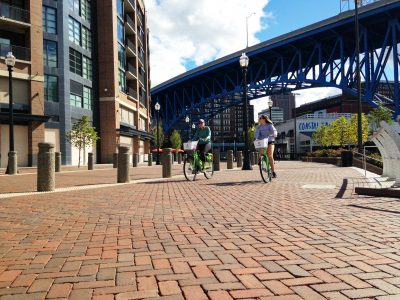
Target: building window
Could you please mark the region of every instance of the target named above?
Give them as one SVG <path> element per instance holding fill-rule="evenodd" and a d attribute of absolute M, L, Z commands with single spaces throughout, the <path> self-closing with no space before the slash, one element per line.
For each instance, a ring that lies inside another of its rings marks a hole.
<path fill-rule="evenodd" d="M 119 18 L 117 21 L 117 35 L 118 41 L 122 44 L 124 44 L 125 39 L 125 35 L 124 24 Z"/>
<path fill-rule="evenodd" d="M 75 49 L 70 48 L 69 56 L 70 70 L 72 72 L 78 75 L 82 76 L 82 56 L 79 52 L 74 50 Z"/>
<path fill-rule="evenodd" d="M 126 91 L 126 75 L 124 70 L 119 69 L 119 89 L 120 91 L 125 93 Z"/>
<path fill-rule="evenodd" d="M 83 25 L 82 27 L 82 47 L 90 51 L 92 50 L 92 38 L 91 31 L 85 27 Z"/>
<path fill-rule="evenodd" d="M 69 40 L 74 43 L 78 45 L 81 45 L 81 24 L 77 21 L 71 17 L 69 17 Z"/>
<path fill-rule="evenodd" d="M 58 102 L 58 78 L 55 76 L 48 75 L 44 75 L 44 93 L 45 101 L 54 102 Z"/>
<path fill-rule="evenodd" d="M 124 18 L 124 7 L 123 0 L 117 0 L 117 12 L 118 16 L 122 19 Z"/>
<path fill-rule="evenodd" d="M 43 46 L 44 54 L 43 52 L 44 66 L 45 66 L 53 68 L 57 68 L 57 43 L 53 41 L 47 40 L 42 41 L 44 42 Z"/>
<path fill-rule="evenodd" d="M 87 79 L 92 81 L 93 79 L 92 64 L 92 60 L 90 58 L 83 56 L 83 77 Z"/>
<path fill-rule="evenodd" d="M 73 106 L 78 107 L 82 107 L 82 97 L 78 95 L 72 94 L 71 92 L 70 97 L 70 105 Z"/>
<path fill-rule="evenodd" d="M 119 68 L 125 70 L 126 61 L 125 56 L 125 49 L 122 45 L 118 43 L 118 56 Z"/>
<path fill-rule="evenodd" d="M 83 18 L 89 22 L 91 22 L 91 9 L 90 0 L 81 0 L 81 14 L 82 18 Z"/>
<path fill-rule="evenodd" d="M 139 129 L 145 131 L 146 129 L 146 120 L 142 118 L 140 118 L 140 120 Z"/>
<path fill-rule="evenodd" d="M 120 117 L 121 123 L 135 127 L 134 122 L 134 112 L 131 110 L 127 109 L 123 107 L 120 107 Z"/>
<path fill-rule="evenodd" d="M 90 110 L 94 109 L 93 108 L 93 93 L 91 88 L 84 86 L 83 91 L 83 108 Z"/>
<path fill-rule="evenodd" d="M 52 34 L 56 34 L 57 29 L 56 24 L 56 9 L 50 7 L 44 6 L 42 8 L 43 28 L 43 32 L 51 33 Z"/>
<path fill-rule="evenodd" d="M 80 0 L 69 0 L 69 6 L 70 10 L 74 11 L 75 13 L 79 15 L 80 13 Z"/>

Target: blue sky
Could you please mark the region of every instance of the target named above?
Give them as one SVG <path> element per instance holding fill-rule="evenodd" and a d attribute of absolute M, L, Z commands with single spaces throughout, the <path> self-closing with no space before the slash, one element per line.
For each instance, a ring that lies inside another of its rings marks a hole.
<path fill-rule="evenodd" d="M 267 23 L 269 27 L 255 35 L 262 41 L 264 41 L 292 31 L 339 14 L 340 10 L 340 0 L 271 0 L 269 4 L 264 9 L 267 13 L 272 13 L 272 18 L 263 19 L 263 22 Z"/>

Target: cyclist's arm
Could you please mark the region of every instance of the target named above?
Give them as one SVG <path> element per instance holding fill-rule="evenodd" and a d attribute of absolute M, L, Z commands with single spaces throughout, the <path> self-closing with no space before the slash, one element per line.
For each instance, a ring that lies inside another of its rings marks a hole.
<path fill-rule="evenodd" d="M 271 126 L 271 132 L 270 136 L 273 136 L 275 139 L 277 136 L 277 132 L 276 128 L 272 125 Z"/>
<path fill-rule="evenodd" d="M 194 135 L 191 140 L 194 141 L 198 141 L 199 139 L 199 133 L 197 128 L 196 131 Z"/>
<path fill-rule="evenodd" d="M 211 131 L 209 127 L 207 127 L 205 128 L 206 132 L 206 136 L 204 138 L 200 138 L 200 140 L 204 142 L 208 142 L 211 141 Z"/>
<path fill-rule="evenodd" d="M 253 141 L 254 139 L 254 141 L 258 139 L 259 133 L 259 126 L 257 126 L 255 131 Z"/>

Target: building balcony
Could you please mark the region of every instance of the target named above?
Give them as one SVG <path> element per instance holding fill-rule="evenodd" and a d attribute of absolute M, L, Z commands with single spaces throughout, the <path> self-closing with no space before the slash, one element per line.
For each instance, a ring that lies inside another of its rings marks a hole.
<path fill-rule="evenodd" d="M 136 80 L 137 78 L 137 70 L 132 64 L 128 63 L 127 62 L 126 69 L 126 76 L 127 80 Z"/>
<path fill-rule="evenodd" d="M 134 42 L 129 38 L 127 38 L 126 41 L 126 54 L 128 58 L 135 57 L 136 57 L 136 46 Z"/>
<path fill-rule="evenodd" d="M 139 81 L 144 88 L 145 86 L 145 78 L 143 74 L 138 73 L 138 75 Z"/>
<path fill-rule="evenodd" d="M 135 0 L 125 0 L 124 3 L 124 8 L 125 12 L 130 13 L 134 13 L 135 11 Z"/>
<path fill-rule="evenodd" d="M 14 23 L 16 26 L 24 28 L 30 26 L 30 12 L 21 8 L 3 3 L 0 2 L 0 21 L 3 22 L 7 22 L 7 24 Z"/>
<path fill-rule="evenodd" d="M 129 35 L 135 34 L 135 24 L 131 17 L 128 15 L 126 15 L 125 18 L 125 24 L 126 34 Z"/>
<path fill-rule="evenodd" d="M 135 99 L 138 99 L 138 95 L 137 91 L 130 87 L 127 87 L 127 92 L 126 90 L 127 95 Z"/>
<path fill-rule="evenodd" d="M 14 56 L 15 56 L 17 60 L 30 61 L 31 59 L 31 52 L 30 48 L 26 48 L 24 47 L 11 45 L 5 44 L 0 44 L 0 55 L 1 57 L 5 57 L 9 52 L 12 52 Z"/>

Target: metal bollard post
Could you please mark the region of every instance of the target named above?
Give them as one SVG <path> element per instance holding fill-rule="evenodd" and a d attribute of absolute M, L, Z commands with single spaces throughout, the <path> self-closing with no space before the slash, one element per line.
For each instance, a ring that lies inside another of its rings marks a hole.
<path fill-rule="evenodd" d="M 233 150 L 228 150 L 227 153 L 227 169 L 233 169 Z"/>
<path fill-rule="evenodd" d="M 8 153 L 8 161 L 7 174 L 10 175 L 16 175 L 18 172 L 18 165 L 17 160 L 18 162 L 17 156 L 17 152 L 15 151 L 11 151 L 9 152 Z"/>
<path fill-rule="evenodd" d="M 88 170 L 94 170 L 94 166 L 93 153 L 88 153 Z"/>
<path fill-rule="evenodd" d="M 129 165 L 129 147 L 127 146 L 119 146 L 118 149 L 118 163 L 117 178 L 117 182 L 120 183 L 126 183 L 130 182 Z"/>
<path fill-rule="evenodd" d="M 254 152 L 251 151 L 250 154 L 250 161 L 252 167 L 254 165 L 255 157 Z"/>
<path fill-rule="evenodd" d="M 220 154 L 219 149 L 215 148 L 217 149 L 213 149 L 213 159 L 214 171 L 220 171 Z"/>
<path fill-rule="evenodd" d="M 133 167 L 138 167 L 139 155 L 140 154 L 134 153 L 132 157 L 132 161 Z"/>
<path fill-rule="evenodd" d="M 148 155 L 148 166 L 152 166 L 153 160 L 152 154 L 151 151 Z"/>
<path fill-rule="evenodd" d="M 182 162 L 182 153 L 180 152 L 178 152 L 177 156 L 178 154 L 178 164 L 181 164 Z"/>
<path fill-rule="evenodd" d="M 165 178 L 171 178 L 172 176 L 172 152 L 171 154 L 172 149 L 170 148 L 164 148 L 163 151 L 163 157 L 164 157 L 162 161 L 163 166 L 162 169 L 162 177 Z"/>
<path fill-rule="evenodd" d="M 236 160 L 237 162 L 237 166 L 238 168 L 242 168 L 243 164 L 243 160 L 242 151 L 237 151 L 237 156 Z"/>
<path fill-rule="evenodd" d="M 118 166 L 118 153 L 114 153 L 113 156 L 113 168 L 117 168 Z"/>
<path fill-rule="evenodd" d="M 38 155 L 37 178 L 37 192 L 55 191 L 55 161 L 54 144 L 48 143 L 38 143 L 39 151 Z"/>
<path fill-rule="evenodd" d="M 55 172 L 61 172 L 61 152 L 55 152 Z"/>

